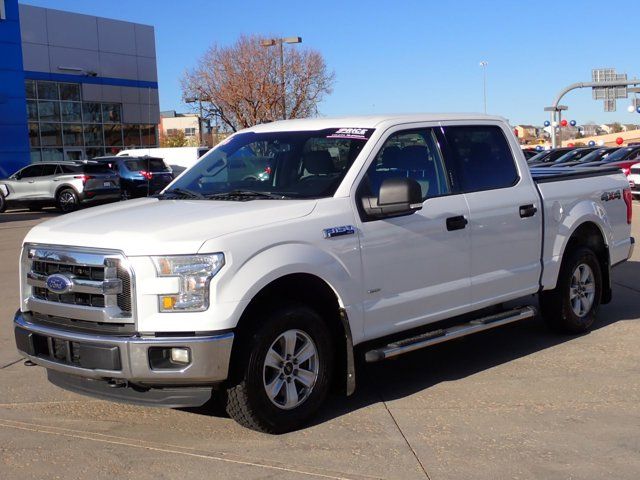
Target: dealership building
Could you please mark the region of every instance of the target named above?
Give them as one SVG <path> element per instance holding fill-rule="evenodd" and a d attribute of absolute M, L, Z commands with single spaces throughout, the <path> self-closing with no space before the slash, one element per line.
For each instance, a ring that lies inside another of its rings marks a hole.
<path fill-rule="evenodd" d="M 70 159 L 83 159 L 117 152 L 124 148 L 158 146 L 159 106 L 154 28 L 151 26 L 19 4 L 16 0 L 0 0 L 0 178 L 9 175 L 30 162 Z"/>

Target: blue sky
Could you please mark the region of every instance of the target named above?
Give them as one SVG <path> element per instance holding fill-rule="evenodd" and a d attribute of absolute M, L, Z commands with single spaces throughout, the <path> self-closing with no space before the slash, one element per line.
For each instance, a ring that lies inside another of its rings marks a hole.
<path fill-rule="evenodd" d="M 505 116 L 514 124 L 523 123 L 541 124 L 548 117 L 542 108 L 550 104 L 558 91 L 572 82 L 589 81 L 593 67 L 612 67 L 633 77 L 640 75 L 638 44 L 640 33 L 629 4 L 608 6 L 600 1 L 452 1 L 290 1 L 278 0 L 219 2 L 200 0 L 171 1 L 167 0 L 22 0 L 23 3 L 154 25 L 156 33 L 161 109 L 187 110 L 181 103 L 179 79 L 185 70 L 193 66 L 210 44 L 231 45 L 241 33 L 303 37 L 303 45 L 320 51 L 336 75 L 335 91 L 319 106 L 322 115 L 340 115 L 397 112 L 475 112 L 483 110 L 481 60 L 488 60 L 487 75 L 488 112 Z M 601 102 L 592 100 L 590 89 L 569 93 L 562 102 L 570 107 L 568 118 L 578 121 L 640 123 L 640 114 L 627 112 L 628 100 L 619 100 L 617 113 L 604 113 Z"/>

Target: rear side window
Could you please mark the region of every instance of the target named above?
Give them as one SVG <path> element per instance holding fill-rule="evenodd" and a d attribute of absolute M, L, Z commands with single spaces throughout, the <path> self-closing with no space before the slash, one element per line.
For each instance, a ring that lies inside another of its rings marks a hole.
<path fill-rule="evenodd" d="M 58 167 L 54 164 L 44 164 L 43 167 L 42 176 L 51 176 L 55 174 Z"/>
<path fill-rule="evenodd" d="M 447 162 L 454 168 L 459 189 L 463 192 L 468 192 L 509 187 L 515 184 L 519 178 L 512 154 L 502 129 L 496 126 L 450 126 L 445 128 L 445 134 L 453 162 Z"/>

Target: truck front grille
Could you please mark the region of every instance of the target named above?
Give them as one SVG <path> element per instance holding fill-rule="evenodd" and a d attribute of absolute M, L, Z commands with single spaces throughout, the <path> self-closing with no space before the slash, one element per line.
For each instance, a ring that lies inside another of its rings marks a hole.
<path fill-rule="evenodd" d="M 51 246 L 35 246 L 25 245 L 22 258 L 23 284 L 27 294 L 26 301 L 30 311 L 56 318 L 94 322 L 98 324 L 134 324 L 132 273 L 123 254 L 117 252 L 78 248 Z"/>

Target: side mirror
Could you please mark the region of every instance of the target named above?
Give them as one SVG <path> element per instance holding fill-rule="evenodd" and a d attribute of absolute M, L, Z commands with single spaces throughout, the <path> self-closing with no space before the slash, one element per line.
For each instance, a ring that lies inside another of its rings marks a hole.
<path fill-rule="evenodd" d="M 17 173 L 15 173 L 8 178 L 11 180 L 19 180 L 21 179 L 21 175 Z"/>
<path fill-rule="evenodd" d="M 409 215 L 414 213 L 422 208 L 422 191 L 419 183 L 413 179 L 404 177 L 385 179 L 380 188 L 378 197 L 364 197 L 362 200 L 365 213 L 369 216 L 375 218 L 383 218 Z"/>

